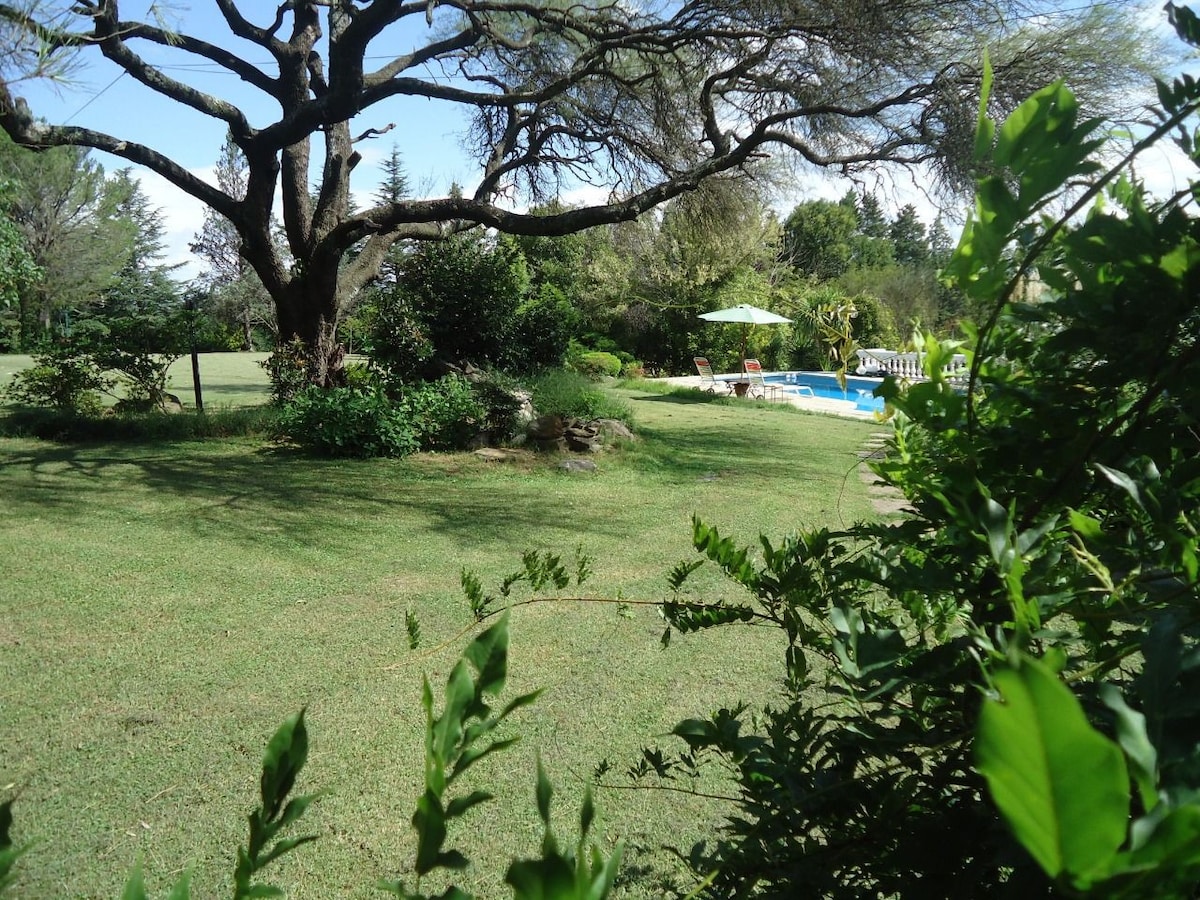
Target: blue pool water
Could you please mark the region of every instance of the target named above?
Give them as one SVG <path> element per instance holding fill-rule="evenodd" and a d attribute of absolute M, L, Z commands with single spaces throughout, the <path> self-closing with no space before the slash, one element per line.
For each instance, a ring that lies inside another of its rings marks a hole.
<path fill-rule="evenodd" d="M 819 398 L 853 402 L 858 410 L 866 412 L 884 412 L 884 400 L 873 396 L 874 389 L 882 382 L 878 379 L 865 378 L 851 376 L 847 377 L 847 386 L 844 392 L 832 373 L 814 372 L 777 372 L 764 374 L 764 382 L 779 386 L 784 392 L 799 386 L 806 386 L 812 389 L 813 395 Z M 800 396 L 806 396 L 808 391 L 799 391 Z"/>

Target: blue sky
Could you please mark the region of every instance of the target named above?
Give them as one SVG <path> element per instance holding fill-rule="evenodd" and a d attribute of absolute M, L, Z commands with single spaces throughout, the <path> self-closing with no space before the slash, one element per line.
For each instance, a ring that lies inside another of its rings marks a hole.
<path fill-rule="evenodd" d="M 14 91 L 27 99 L 34 113 L 52 123 L 80 125 L 151 146 L 209 182 L 225 136 L 224 124 L 157 95 L 94 53 L 81 56 L 88 64 L 73 74 L 72 83 L 62 86 L 34 81 L 17 84 Z M 460 142 L 468 120 L 454 105 L 407 97 L 372 108 L 354 120 L 353 133 L 395 125 L 386 135 L 356 144 L 364 159 L 354 173 L 353 190 L 364 203 L 383 177 L 378 166 L 395 145 L 402 154 L 414 195 L 443 196 L 454 181 L 471 191 L 478 177 L 478 169 L 467 157 Z M 214 65 L 172 49 L 136 41 L 135 49 L 171 76 L 237 104 L 257 126 L 273 121 L 278 108 L 274 102 Z M 151 172 L 142 176 L 143 189 L 165 215 L 170 262 L 190 260 L 187 244 L 203 221 L 203 206 Z M 271 71 L 267 51 L 230 36 L 219 14 L 206 2 L 196 2 L 192 9 L 176 6 L 172 25 L 194 36 L 210 39 Z M 884 202 L 894 208 L 913 202 L 928 224 L 937 213 L 922 187 L 922 173 L 881 173 L 876 186 Z M 811 173 L 798 177 L 794 193 L 779 200 L 784 215 L 798 201 L 816 198 L 838 199 L 853 185 L 837 176 Z M 1169 192 L 1188 170 L 1186 164 L 1168 154 L 1143 164 L 1141 173 L 1158 193 Z M 123 4 L 122 18 L 131 19 L 143 17 L 151 4 L 142 0 Z M 1166 22 L 1157 0 L 1135 0 L 1146 8 L 1147 21 Z M 274 3 L 243 3 L 243 7 L 252 18 L 273 13 Z M 404 50 L 404 32 L 385 35 L 388 49 Z M 110 171 L 128 164 L 119 158 L 96 154 Z M 198 273 L 193 265 L 182 271 L 184 278 Z M 314 145 L 314 156 L 319 162 L 321 149 Z M 600 191 L 591 191 L 591 199 L 599 199 Z"/>

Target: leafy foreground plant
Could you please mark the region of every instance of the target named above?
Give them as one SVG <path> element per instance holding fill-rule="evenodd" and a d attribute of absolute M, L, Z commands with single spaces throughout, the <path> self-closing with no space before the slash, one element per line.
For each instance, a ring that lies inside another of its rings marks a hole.
<path fill-rule="evenodd" d="M 481 789 L 462 796 L 451 796 L 458 779 L 478 761 L 515 743 L 518 737 L 495 739 L 488 737 L 513 712 L 532 703 L 541 691 L 518 696 L 497 712 L 489 703 L 505 688 L 508 657 L 508 619 L 507 614 L 473 640 L 448 676 L 441 713 L 435 715 L 432 690 L 427 679 L 423 681 L 422 702 L 426 715 L 425 742 L 425 790 L 411 819 L 418 838 L 412 889 L 403 879 L 379 883 L 380 889 L 408 900 L 470 900 L 471 895 L 452 885 L 436 895 L 421 893 L 423 879 L 441 869 L 452 873 L 466 868 L 470 861 L 459 851 L 446 846 L 450 824 L 493 797 Z M 317 835 L 283 836 L 303 815 L 319 795 L 290 796 L 308 756 L 308 738 L 303 709 L 282 724 L 266 746 L 260 782 L 260 805 L 248 816 L 249 834 L 247 845 L 238 848 L 234 876 L 234 900 L 284 895 L 282 889 L 259 881 L 260 872 L 278 858 L 315 839 Z M 505 877 L 517 899 L 558 898 L 565 900 L 602 900 L 609 895 L 623 854 L 619 843 L 607 860 L 587 838 L 596 813 L 590 792 L 585 792 L 580 818 L 580 835 L 575 848 L 560 849 L 550 824 L 552 788 L 538 760 L 536 790 L 537 809 L 545 830 L 540 857 L 513 861 Z M 12 800 L 0 804 L 0 894 L 14 884 L 14 862 L 28 847 L 15 847 L 10 836 Z M 122 894 L 123 900 L 147 900 L 140 864 L 132 873 Z M 185 872 L 170 891 L 171 900 L 190 898 L 191 872 Z"/>
<path fill-rule="evenodd" d="M 777 544 L 763 537 L 759 557 L 696 520 L 693 543 L 703 558 L 675 568 L 665 634 L 747 622 L 777 626 L 784 636 L 784 690 L 780 703 L 762 711 L 726 710 L 675 727 L 682 750 L 647 749 L 634 775 L 679 783 L 715 762 L 736 773 L 739 805 L 717 840 L 684 851 L 709 895 L 867 897 L 1023 896 L 1194 897 L 1200 889 L 1200 605 L 1197 508 L 1200 497 L 1200 292 L 1200 224 L 1191 211 L 1192 191 L 1158 204 L 1114 170 L 1096 179 L 1099 122 L 1080 122 L 1071 92 L 1059 83 L 1036 93 L 999 128 L 981 115 L 976 148 L 985 177 L 949 273 L 972 300 L 993 311 L 964 347 L 919 335 L 928 380 L 905 388 L 890 380 L 879 390 L 896 411 L 890 447 L 875 469 L 915 510 L 905 521 L 799 533 Z M 1183 77 L 1160 88 L 1162 124 L 1143 146 L 1178 129 L 1182 149 L 1195 157 L 1189 123 L 1200 109 L 1200 84 Z M 686 594 L 689 578 L 706 561 L 747 592 L 746 602 L 704 603 Z M 970 355 L 970 386 L 965 392 L 941 374 L 954 351 Z M 1172 20 L 1189 43 L 1200 44 L 1200 27 L 1191 11 L 1171 7 Z M 1046 290 L 1037 303 L 1018 302 L 1017 289 L 1033 271 Z M 1043 212 L 1058 201 L 1070 208 L 1059 220 Z"/>

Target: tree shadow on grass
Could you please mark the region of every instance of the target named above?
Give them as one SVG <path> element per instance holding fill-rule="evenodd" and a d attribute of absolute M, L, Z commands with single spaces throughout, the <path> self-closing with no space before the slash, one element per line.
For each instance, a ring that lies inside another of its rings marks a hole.
<path fill-rule="evenodd" d="M 432 475 L 401 460 L 318 460 L 291 451 L 232 444 L 45 445 L 0 456 L 0 492 L 11 516 L 34 515 L 57 509 L 64 517 L 94 515 L 124 508 L 156 516 L 182 511 L 187 519 L 171 526 L 207 533 L 217 528 L 223 536 L 258 542 L 289 545 L 355 541 L 355 524 L 385 521 L 390 515 L 412 520 L 414 536 L 440 534 L 473 544 L 511 544 L 512 536 L 536 528 L 540 534 L 561 529 L 564 541 L 575 542 L 587 531 L 619 536 L 628 530 L 618 508 L 582 515 L 567 496 L 556 501 L 545 484 L 571 478 L 547 464 L 547 470 L 524 477 L 482 479 L 457 473 Z M 331 521 L 345 521 L 344 538 Z"/>

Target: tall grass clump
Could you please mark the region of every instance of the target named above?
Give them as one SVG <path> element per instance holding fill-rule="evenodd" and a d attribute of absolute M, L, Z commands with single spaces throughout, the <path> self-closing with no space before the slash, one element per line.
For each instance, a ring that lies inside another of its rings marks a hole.
<path fill-rule="evenodd" d="M 627 403 L 608 394 L 587 378 L 579 373 L 557 369 L 547 371 L 538 376 L 531 385 L 532 401 L 535 408 L 540 414 L 555 414 L 589 420 L 604 418 L 618 419 L 629 424 L 632 418 L 632 411 Z"/>

